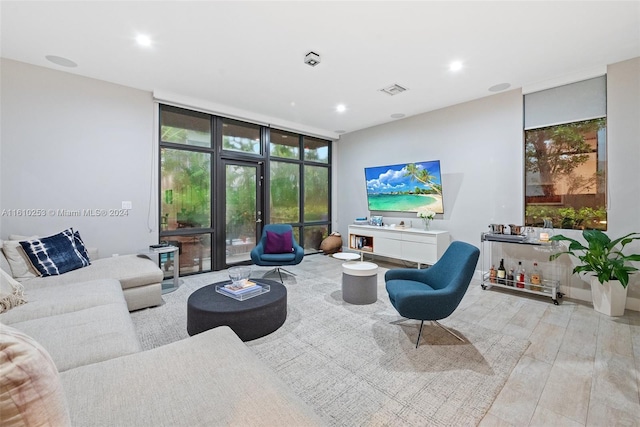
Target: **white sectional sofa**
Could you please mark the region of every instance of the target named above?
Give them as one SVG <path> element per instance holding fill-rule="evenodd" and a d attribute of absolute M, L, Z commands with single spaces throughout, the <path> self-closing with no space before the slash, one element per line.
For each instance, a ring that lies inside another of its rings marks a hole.
<path fill-rule="evenodd" d="M 19 240 L 27 240 L 29 236 L 10 235 L 8 240 L 4 241 L 0 240 L 0 267 L 25 286 L 32 289 L 70 283 L 84 282 L 96 279 L 113 278 L 120 282 L 129 311 L 155 306 L 162 304 L 162 281 L 164 276 L 162 270 L 150 259 L 141 255 L 128 255 L 104 258 L 99 258 L 97 249 L 88 248 L 91 265 L 56 276 L 40 277 L 30 272 L 27 267 L 15 267 L 21 263 L 21 254 L 17 251 L 9 248 L 16 248 Z"/>
<path fill-rule="evenodd" d="M 324 425 L 323 421 L 268 368 L 252 352 L 228 327 L 219 327 L 171 344 L 148 351 L 141 351 L 120 282 L 114 279 L 103 279 L 73 283 L 23 282 L 26 302 L 0 314 L 0 410 L 2 425 L 149 426 L 298 426 Z"/>

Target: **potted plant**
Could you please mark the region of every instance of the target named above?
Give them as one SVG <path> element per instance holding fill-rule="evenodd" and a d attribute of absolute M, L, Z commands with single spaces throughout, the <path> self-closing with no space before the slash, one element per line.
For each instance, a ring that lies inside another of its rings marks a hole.
<path fill-rule="evenodd" d="M 613 241 L 603 232 L 599 230 L 584 230 L 582 235 L 588 246 L 584 245 L 576 240 L 560 235 L 553 236 L 550 240 L 555 241 L 565 241 L 570 243 L 567 250 L 551 255 L 549 260 L 554 260 L 563 254 L 568 254 L 580 260 L 582 264 L 578 265 L 573 269 L 573 273 L 593 273 L 591 280 L 592 298 L 595 310 L 610 316 L 620 316 L 624 313 L 629 275 L 639 270 L 630 264 L 631 261 L 640 261 L 640 254 L 625 255 L 621 252 L 625 246 L 635 240 L 640 240 L 640 233 L 630 233 Z"/>

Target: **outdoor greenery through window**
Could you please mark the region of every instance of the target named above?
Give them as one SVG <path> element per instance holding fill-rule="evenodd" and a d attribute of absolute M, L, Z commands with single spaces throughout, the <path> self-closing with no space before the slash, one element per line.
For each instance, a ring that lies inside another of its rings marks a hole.
<path fill-rule="evenodd" d="M 161 118 L 161 141 L 202 147 L 211 147 L 211 133 L 210 120 L 204 117 L 190 116 L 177 113 L 170 111 L 163 111 Z"/>
<path fill-rule="evenodd" d="M 327 184 L 328 180 L 328 169 L 324 167 L 304 165 L 304 188 L 305 206 L 304 217 L 305 221 L 326 221 L 328 218 L 328 200 L 329 200 Z"/>
<path fill-rule="evenodd" d="M 607 229 L 606 190 L 606 118 L 604 117 L 525 131 L 525 225 L 542 226 L 545 219 L 551 219 L 554 228 L 573 229 Z"/>
<path fill-rule="evenodd" d="M 211 154 L 191 151 L 166 148 L 161 148 L 161 193 L 163 197 L 161 201 L 162 218 L 161 222 L 162 230 L 174 230 L 188 228 L 209 228 L 211 223 L 210 201 L 211 179 Z"/>
<path fill-rule="evenodd" d="M 270 223 L 296 223 L 300 221 L 300 168 L 299 164 L 293 163 L 288 163 L 272 160 L 270 164 Z"/>
<path fill-rule="evenodd" d="M 251 153 L 257 154 L 261 154 L 260 126 L 251 124 L 243 123 L 228 119 L 222 119 L 223 134 L 222 139 L 222 146 L 224 150 L 228 150 Z"/>
<path fill-rule="evenodd" d="M 277 130 L 271 130 L 270 135 L 270 153 L 272 157 L 277 157 L 295 159 L 299 159 L 299 144 L 300 146 L 299 135 L 288 132 Z"/>
<path fill-rule="evenodd" d="M 328 143 L 329 142 L 310 137 L 303 137 L 304 147 L 304 160 L 325 163 L 329 163 L 329 148 Z"/>

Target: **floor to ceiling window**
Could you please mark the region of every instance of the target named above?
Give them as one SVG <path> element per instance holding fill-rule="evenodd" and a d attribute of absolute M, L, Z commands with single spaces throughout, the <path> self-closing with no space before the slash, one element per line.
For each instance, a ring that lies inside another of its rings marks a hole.
<path fill-rule="evenodd" d="M 211 120 L 206 115 L 163 107 L 160 114 L 160 240 L 179 247 L 180 275 L 212 270 L 212 196 L 212 164 L 213 156 Z M 169 260 L 162 260 L 161 265 L 164 270 L 176 268 Z"/>
<path fill-rule="evenodd" d="M 296 237 L 307 253 L 317 252 L 322 239 L 330 232 L 330 156 L 331 142 L 291 132 L 169 106 L 160 105 L 160 239 L 180 247 L 180 275 L 226 268 L 230 265 L 250 262 L 249 254 L 262 232 L 264 223 L 287 223 L 293 225 Z"/>
<path fill-rule="evenodd" d="M 314 138 L 278 130 L 270 130 L 270 144 L 269 223 L 287 223 L 292 224 L 296 236 L 307 252 L 317 251 L 322 240 L 330 231 L 330 142 Z"/>

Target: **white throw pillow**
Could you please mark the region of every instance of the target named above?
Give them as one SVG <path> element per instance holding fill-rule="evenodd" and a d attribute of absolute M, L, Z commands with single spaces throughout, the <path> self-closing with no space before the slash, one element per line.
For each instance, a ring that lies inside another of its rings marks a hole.
<path fill-rule="evenodd" d="M 7 311 L 12 308 L 27 302 L 23 294 L 23 286 L 3 270 L 0 269 L 0 313 Z"/>
<path fill-rule="evenodd" d="M 2 250 L 10 266 L 12 275 L 16 280 L 21 281 L 41 276 L 40 273 L 35 269 L 18 240 L 8 240 L 3 242 Z M 33 236 L 33 238 L 37 238 L 37 236 Z"/>
<path fill-rule="evenodd" d="M 15 329 L 0 323 L 0 411 L 3 427 L 16 426 L 71 426 L 70 418 L 63 389 L 56 366 L 47 351 L 30 337 Z"/>
<path fill-rule="evenodd" d="M 6 271 L 7 272 L 11 272 L 11 269 L 7 259 L 2 249 L 4 245 L 4 241 L 0 239 L 0 268 Z"/>

